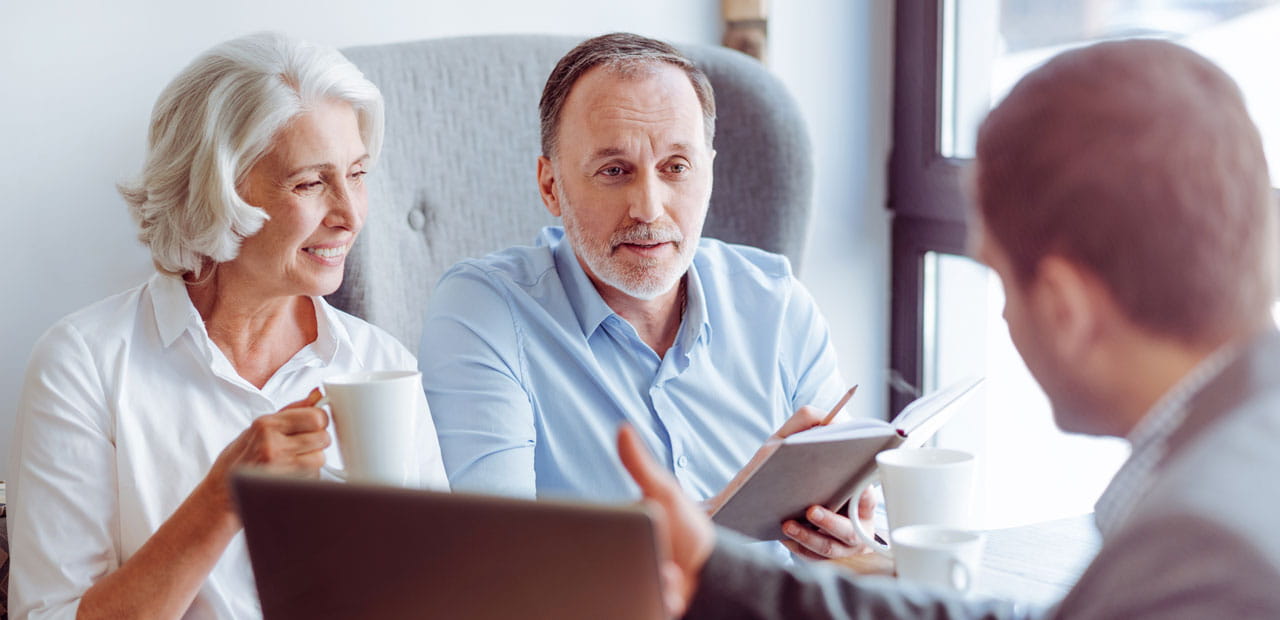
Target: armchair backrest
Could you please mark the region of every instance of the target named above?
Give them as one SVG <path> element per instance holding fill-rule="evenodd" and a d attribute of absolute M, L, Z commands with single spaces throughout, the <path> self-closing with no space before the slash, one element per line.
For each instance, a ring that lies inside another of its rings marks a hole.
<path fill-rule="evenodd" d="M 536 183 L 536 158 L 540 154 L 538 103 L 545 80 L 558 59 L 581 40 L 574 37 L 539 35 L 497 35 L 440 39 L 352 48 L 343 51 L 382 91 L 386 102 L 386 136 L 380 162 L 369 182 L 369 219 L 348 259 L 344 285 L 328 299 L 337 306 L 389 331 L 416 352 L 422 321 L 432 289 L 443 272 L 459 260 L 531 242 L 542 226 L 556 223 L 540 201 Z M 810 210 L 812 163 L 808 139 L 796 106 L 779 81 L 754 59 L 724 48 L 700 45 L 678 46 L 706 72 L 715 90 L 718 110 L 713 194 L 703 235 L 785 254 L 798 269 Z"/>

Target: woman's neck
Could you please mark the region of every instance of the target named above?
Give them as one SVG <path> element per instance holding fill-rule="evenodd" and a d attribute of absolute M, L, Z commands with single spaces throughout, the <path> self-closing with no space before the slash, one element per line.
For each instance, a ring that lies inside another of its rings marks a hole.
<path fill-rule="evenodd" d="M 212 275 L 197 282 L 190 280 L 186 282 L 188 294 L 205 325 L 209 337 L 228 359 L 239 375 L 261 389 L 274 373 L 300 350 L 318 337 L 315 306 L 309 297 L 296 295 L 270 295 L 254 291 L 251 286 L 239 285 L 215 269 Z"/>

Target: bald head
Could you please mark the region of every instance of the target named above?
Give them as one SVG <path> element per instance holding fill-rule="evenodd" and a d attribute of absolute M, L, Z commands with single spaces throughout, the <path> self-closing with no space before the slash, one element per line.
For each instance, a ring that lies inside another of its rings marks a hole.
<path fill-rule="evenodd" d="M 1152 331 L 1191 342 L 1218 339 L 1265 317 L 1274 295 L 1275 205 L 1260 138 L 1234 82 L 1216 66 L 1188 49 L 1162 41 L 1132 40 L 1103 43 L 1059 55 L 1021 80 L 981 126 L 977 145 L 976 204 L 987 233 L 1008 257 L 1019 285 L 1031 281 L 1045 255 L 1059 255 L 1097 274 L 1130 320 Z"/>

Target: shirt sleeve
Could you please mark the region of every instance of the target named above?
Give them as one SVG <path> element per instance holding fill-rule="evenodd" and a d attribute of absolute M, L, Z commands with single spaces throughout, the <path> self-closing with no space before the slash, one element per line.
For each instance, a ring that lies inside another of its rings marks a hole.
<path fill-rule="evenodd" d="M 417 446 L 419 458 L 419 470 L 418 475 L 419 485 L 423 488 L 447 492 L 450 488 L 432 415 L 425 394 L 420 394 L 418 406 L 421 413 L 416 422 Z"/>
<path fill-rule="evenodd" d="M 785 311 L 784 320 L 788 335 L 783 339 L 781 360 L 783 376 L 789 379 L 792 387 L 790 397 L 792 411 L 808 404 L 825 410 L 833 407 L 847 389 L 838 367 L 837 360 L 827 324 L 812 297 L 800 281 L 791 277 L 791 292 Z"/>
<path fill-rule="evenodd" d="M 887 577 L 859 577 L 825 563 L 797 562 L 787 565 L 745 543 L 745 539 L 724 530 L 718 530 L 714 550 L 699 575 L 699 586 L 684 618 L 689 620 L 791 618 L 964 619 L 1005 619 L 1026 618 L 1028 613 L 1009 602 L 961 595 L 907 584 Z"/>
<path fill-rule="evenodd" d="M 11 551 L 9 603 L 11 618 L 75 618 L 81 596 L 97 580 L 119 566 L 120 560 L 115 450 L 104 389 L 89 350 L 80 334 L 65 322 L 51 329 L 36 345 L 28 368 L 18 408 L 8 491 L 8 511 Z"/>
<path fill-rule="evenodd" d="M 426 394 L 434 417 L 446 471 L 453 489 L 531 498 L 536 497 L 534 458 L 536 439 L 533 408 L 523 378 L 519 328 L 502 289 L 477 267 L 463 264 L 450 269 L 435 288 L 425 320 L 419 358 Z"/>
<path fill-rule="evenodd" d="M 444 466 L 433 417 L 424 392 L 420 392 L 417 399 L 417 407 L 419 414 L 415 420 L 414 428 L 416 440 L 415 445 L 418 458 L 417 485 L 421 488 L 443 491 L 449 491 L 449 485 Z M 395 351 L 396 359 L 395 368 L 413 369 L 418 367 L 418 360 L 397 340 L 388 334 L 382 346 Z"/>

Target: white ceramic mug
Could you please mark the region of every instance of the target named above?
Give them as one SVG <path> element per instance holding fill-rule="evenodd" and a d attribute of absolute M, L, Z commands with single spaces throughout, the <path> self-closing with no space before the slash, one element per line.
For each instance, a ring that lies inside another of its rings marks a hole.
<path fill-rule="evenodd" d="M 923 524 L 945 525 L 964 529 L 970 525 L 974 468 L 973 454 L 958 450 L 939 448 L 898 448 L 881 452 L 876 456 L 877 470 L 860 484 L 853 497 L 858 498 L 872 483 L 882 483 L 890 533 L 903 526 Z M 860 521 L 854 518 L 855 530 L 861 540 L 883 555 L 891 555 L 888 548 L 863 529 Z M 856 500 L 851 505 L 851 510 L 855 510 Z"/>
<path fill-rule="evenodd" d="M 971 590 L 975 586 L 981 565 L 981 557 L 984 538 L 981 533 L 939 525 L 911 525 L 898 528 L 891 533 L 896 570 L 899 578 L 937 587 L 963 592 Z"/>
<path fill-rule="evenodd" d="M 325 400 L 331 411 L 339 448 L 345 471 L 325 466 L 330 473 L 345 480 L 407 486 L 416 479 L 415 424 L 422 391 L 420 373 L 416 371 L 364 371 L 327 378 L 324 382 Z"/>

